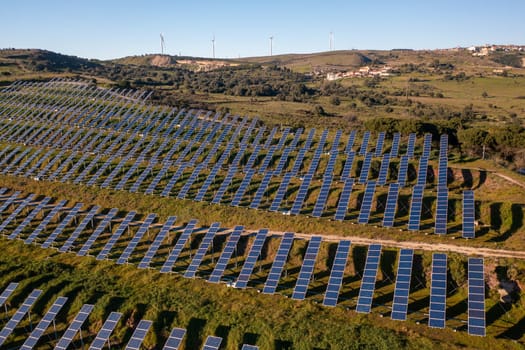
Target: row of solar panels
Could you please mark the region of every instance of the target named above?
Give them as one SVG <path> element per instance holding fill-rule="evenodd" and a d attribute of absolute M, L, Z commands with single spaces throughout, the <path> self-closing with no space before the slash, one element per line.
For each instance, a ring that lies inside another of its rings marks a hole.
<path fill-rule="evenodd" d="M 51 325 L 55 326 L 55 319 L 67 302 L 68 297 L 58 297 L 26 339 L 19 349 L 24 350 L 30 350 L 36 347 L 38 343 L 43 343 L 42 337 Z M 81 328 L 94 308 L 93 304 L 84 304 L 76 315 L 60 338 L 55 338 L 54 350 L 65 350 L 77 341 L 84 349 Z M 30 311 L 32 307 L 42 294 L 42 290 L 34 289 L 0 331 L 0 346 L 4 345 L 10 335 L 14 332 L 18 325 Z M 110 337 L 123 315 L 119 312 L 111 312 L 101 327 L 96 336 L 89 346 L 89 350 L 102 350 L 106 345 L 110 347 Z M 143 342 L 153 323 L 149 320 L 141 320 L 136 326 L 124 349 L 129 350 L 141 350 Z M 162 349 L 167 350 L 174 350 L 179 349 L 186 333 L 184 328 L 173 328 Z M 0 307 L 4 306 L 19 284 L 14 282 L 8 285 L 0 295 Z M 202 348 L 204 350 L 219 349 L 223 338 L 214 336 L 208 336 Z M 258 346 L 244 344 L 242 350 L 257 350 Z M 55 328 L 55 337 L 57 336 Z"/>
<path fill-rule="evenodd" d="M 79 256 L 86 255 L 100 236 L 107 231 L 118 211 L 115 207 L 106 214 L 96 227 L 92 224 L 97 208 L 91 209 L 58 250 L 64 252 L 70 251 L 79 239 L 82 232 L 91 221 L 93 229 L 91 234 L 77 252 Z M 381 245 L 370 245 L 356 308 L 358 312 L 370 312 L 372 303 L 381 249 Z M 341 240 L 338 246 L 323 303 L 328 306 L 336 306 L 350 247 L 350 241 Z M 321 236 L 313 236 L 310 241 L 291 298 L 301 300 L 305 298 L 313 275 L 315 263 L 322 240 Z M 268 235 L 268 230 L 262 228 L 256 234 L 240 272 L 234 284 L 236 288 L 246 288 L 259 258 Z M 285 233 L 282 240 L 263 289 L 263 293 L 273 294 L 277 289 L 294 237 L 293 233 Z M 208 280 L 211 284 L 220 282 L 234 253 L 243 230 L 243 226 L 236 226 L 228 237 L 224 248 Z M 220 223 L 213 223 L 206 231 L 195 254 L 184 273 L 185 278 L 195 278 L 220 228 Z M 175 264 L 194 233 L 197 220 L 191 220 L 185 227 L 161 268 L 160 272 L 167 273 L 172 272 Z M 111 251 L 124 233 L 129 230 L 136 213 L 130 211 L 119 224 L 112 234 L 96 257 L 97 260 L 109 259 Z M 156 218 L 156 214 L 149 214 L 142 223 L 117 260 L 117 264 L 127 263 L 135 249 L 142 240 Z M 173 228 L 176 218 L 171 216 L 162 227 L 138 265 L 139 268 L 148 268 L 165 238 Z M 394 297 L 392 319 L 406 319 L 409 286 L 397 281 L 394 295 L 402 295 L 398 298 Z M 43 243 L 41 247 L 50 247 L 55 243 L 58 236 L 71 221 L 78 210 L 78 204 L 65 217 Z M 413 250 L 402 250 L 399 259 L 398 279 L 411 274 L 411 262 L 409 268 L 404 264 L 413 254 Z M 8 235 L 9 239 L 18 238 L 23 229 L 42 207 L 38 206 Z M 35 243 L 37 237 L 43 230 L 42 223 L 49 222 L 54 215 L 52 210 L 31 234 L 23 241 L 27 244 Z M 28 196 L 0 226 L 0 230 L 5 230 L 7 226 L 21 211 L 24 203 L 28 203 L 35 196 Z M 431 287 L 430 326 L 438 326 L 432 321 L 435 317 L 433 298 L 435 288 Z M 444 327 L 444 317 L 445 299 L 441 298 L 442 302 L 439 307 L 442 313 L 439 324 Z M 435 258 L 442 259 L 444 254 L 434 254 Z M 443 294 L 446 290 L 446 281 L 444 286 L 441 284 Z M 404 309 L 404 316 L 399 313 Z M 446 279 L 446 263 L 444 274 Z"/>

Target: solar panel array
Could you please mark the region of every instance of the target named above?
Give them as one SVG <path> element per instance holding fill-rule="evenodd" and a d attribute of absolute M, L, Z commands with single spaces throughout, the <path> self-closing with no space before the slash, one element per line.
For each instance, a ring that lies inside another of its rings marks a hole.
<path fill-rule="evenodd" d="M 336 306 L 338 301 L 339 293 L 343 281 L 344 271 L 346 266 L 351 244 L 350 240 L 341 240 L 338 245 L 337 250 L 335 254 L 334 260 L 330 276 L 324 298 L 323 305 L 328 306 Z"/>
<path fill-rule="evenodd" d="M 309 284 L 313 274 L 315 263 L 319 250 L 322 239 L 322 236 L 312 236 L 309 242 L 299 274 L 292 296 L 292 299 L 303 300 L 306 296 Z"/>
<path fill-rule="evenodd" d="M 230 235 L 226 244 L 216 265 L 207 282 L 218 283 L 222 277 L 230 259 L 236 248 L 238 242 L 243 231 L 244 226 L 236 226 Z"/>
<path fill-rule="evenodd" d="M 414 253 L 412 249 L 401 249 L 400 252 L 398 264 L 396 281 L 395 286 L 391 317 L 394 320 L 406 320 L 408 307 L 408 300 L 410 289 L 410 285 L 412 273 L 413 257 Z"/>
<path fill-rule="evenodd" d="M 175 246 L 171 251 L 168 257 L 162 267 L 160 271 L 163 273 L 167 273 L 172 271 L 174 265 L 187 242 L 189 240 L 197 222 L 196 220 L 191 220 L 185 227 L 182 233 L 178 239 Z"/>
<path fill-rule="evenodd" d="M 65 350 L 69 347 L 77 333 L 80 331 L 82 326 L 87 319 L 94 308 L 94 305 L 90 304 L 84 304 L 71 323 L 56 345 L 54 350 Z"/>
<path fill-rule="evenodd" d="M 283 236 L 270 271 L 269 273 L 263 289 L 263 293 L 268 294 L 274 294 L 276 290 L 284 268 L 290 250 L 294 239 L 294 234 L 290 232 L 286 232 Z"/>
<path fill-rule="evenodd" d="M 468 263 L 468 334 L 480 336 L 485 336 L 486 332 L 485 305 L 485 293 L 484 270 L 484 262 L 482 258 L 469 258 Z"/>
<path fill-rule="evenodd" d="M 138 268 L 146 268 L 150 267 L 151 262 L 153 258 L 157 252 L 166 236 L 168 235 L 174 224 L 177 218 L 176 216 L 170 216 L 166 221 L 152 243 L 149 247 L 148 250 L 141 261 L 138 265 Z"/>
<path fill-rule="evenodd" d="M 195 277 L 197 271 L 205 255 L 213 241 L 216 234 L 220 228 L 220 223 L 216 222 L 211 225 L 203 238 L 199 247 L 184 275 L 187 278 L 191 278 Z"/>
<path fill-rule="evenodd" d="M 135 329 L 132 335 L 125 348 L 125 350 L 140 350 L 141 348 L 142 343 L 149 329 L 153 323 L 152 321 L 148 320 L 141 320 Z"/>
<path fill-rule="evenodd" d="M 463 238 L 475 238 L 475 211 L 474 192 L 471 190 L 465 190 L 463 193 L 463 221 L 462 226 Z"/>
<path fill-rule="evenodd" d="M 367 257 L 365 264 L 365 269 L 363 275 L 356 308 L 356 311 L 362 313 L 369 313 L 371 309 L 377 273 L 379 265 L 381 249 L 381 245 L 377 244 L 373 244 L 369 246 Z"/>
<path fill-rule="evenodd" d="M 256 235 L 255 239 L 242 268 L 237 279 L 235 283 L 235 287 L 243 289 L 247 287 L 249 280 L 254 268 L 261 253 L 268 231 L 267 229 L 260 229 Z"/>
<path fill-rule="evenodd" d="M 392 183 L 389 187 L 385 208 L 383 219 L 383 227 L 394 227 L 394 222 L 396 211 L 399 193 L 400 187 L 398 183 Z"/>
<path fill-rule="evenodd" d="M 429 315 L 428 326 L 435 328 L 445 328 L 447 283 L 447 258 L 446 254 L 438 253 L 434 253 L 432 260 L 432 273 L 431 278 L 430 301 Z"/>
<path fill-rule="evenodd" d="M 25 316 L 41 294 L 43 291 L 36 289 L 31 292 L 31 293 L 25 300 L 15 313 L 4 326 L 0 333 L 0 347 L 4 343 L 8 336 L 14 331 L 16 327 L 21 321 Z"/>
<path fill-rule="evenodd" d="M 169 336 L 164 345 L 163 350 L 178 350 L 186 333 L 186 330 L 181 328 L 173 328 Z"/>
<path fill-rule="evenodd" d="M 111 312 L 94 339 L 89 348 L 89 350 L 102 350 L 105 345 L 109 340 L 111 334 L 117 325 L 118 322 L 122 316 L 122 314 L 118 312 Z"/>
<path fill-rule="evenodd" d="M 362 201 L 361 207 L 358 219 L 358 224 L 364 224 L 368 223 L 371 210 L 373 203 L 373 197 L 375 192 L 376 186 L 376 181 L 369 181 L 366 186 L 364 195 Z"/>

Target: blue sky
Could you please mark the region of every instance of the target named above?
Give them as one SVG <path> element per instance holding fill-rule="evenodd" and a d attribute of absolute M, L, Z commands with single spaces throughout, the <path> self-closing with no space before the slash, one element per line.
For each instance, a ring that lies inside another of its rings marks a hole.
<path fill-rule="evenodd" d="M 40 48 L 83 57 L 104 59 L 160 52 L 160 32 L 165 38 L 167 54 L 212 57 L 211 39 L 215 36 L 216 57 L 239 57 L 269 55 L 269 37 L 273 36 L 273 53 L 305 53 L 329 50 L 329 33 L 334 32 L 335 49 L 385 49 L 400 48 L 429 49 L 476 45 L 490 43 L 505 44 L 509 43 L 525 45 L 525 0 L 475 1 L 471 0 L 365 1 L 273 1 L 209 1 L 109 0 L 67 1 L 18 0 L 3 2 L 2 7 L 2 33 L 0 37 L 0 48 Z"/>

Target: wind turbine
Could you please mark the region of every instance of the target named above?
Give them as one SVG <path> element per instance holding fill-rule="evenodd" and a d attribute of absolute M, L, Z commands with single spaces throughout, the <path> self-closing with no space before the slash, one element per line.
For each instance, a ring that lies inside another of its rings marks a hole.
<path fill-rule="evenodd" d="M 329 47 L 330 51 L 334 50 L 334 33 L 331 31 L 329 34 Z"/>
<path fill-rule="evenodd" d="M 161 50 L 161 52 L 162 56 L 164 54 L 165 44 L 164 38 L 162 33 L 160 33 Z"/>
<path fill-rule="evenodd" d="M 211 41 L 212 43 L 212 57 L 215 58 L 215 37 L 213 34 L 213 37 Z"/>
<path fill-rule="evenodd" d="M 271 36 L 270 35 L 269 40 L 270 56 L 274 55 L 273 54 L 273 38 L 275 37 Z"/>

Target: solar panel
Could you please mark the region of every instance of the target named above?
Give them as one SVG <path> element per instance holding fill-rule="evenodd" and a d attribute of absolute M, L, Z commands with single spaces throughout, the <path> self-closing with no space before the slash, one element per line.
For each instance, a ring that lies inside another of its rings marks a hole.
<path fill-rule="evenodd" d="M 291 173 L 295 176 L 299 173 L 300 169 L 307 151 L 307 149 L 303 148 L 301 149 L 300 149 L 295 160 Z"/>
<path fill-rule="evenodd" d="M 390 161 L 390 153 L 385 153 L 382 160 L 378 178 L 377 183 L 377 184 L 382 186 L 386 184 L 387 180 L 389 167 Z"/>
<path fill-rule="evenodd" d="M 276 149 L 276 146 L 273 146 L 269 148 L 268 152 L 265 157 L 258 171 L 259 174 L 261 174 L 265 172 L 271 161 L 273 157 L 274 153 Z"/>
<path fill-rule="evenodd" d="M 484 262 L 482 258 L 469 258 L 468 263 L 468 334 L 471 335 L 485 336 L 486 331 L 485 302 L 485 293 L 484 270 Z"/>
<path fill-rule="evenodd" d="M 324 210 L 326 206 L 326 204 L 329 194 L 330 189 L 332 182 L 332 177 L 331 173 L 327 173 L 323 178 L 323 181 L 321 187 L 320 192 L 314 207 L 312 214 L 313 217 L 321 217 Z"/>
<path fill-rule="evenodd" d="M 408 226 L 408 230 L 415 231 L 419 230 L 420 226 L 421 217 L 421 213 L 423 200 L 424 185 L 415 185 L 413 189 L 412 197 L 409 216 Z"/>
<path fill-rule="evenodd" d="M 170 216 L 164 224 L 152 243 L 149 247 L 148 250 L 139 264 L 137 268 L 149 268 L 151 261 L 155 255 L 164 239 L 169 232 L 172 228 L 177 218 L 176 216 Z"/>
<path fill-rule="evenodd" d="M 137 246 L 144 235 L 148 230 L 151 225 L 156 218 L 156 214 L 149 214 L 139 228 L 134 236 L 117 261 L 117 264 L 123 264 L 128 262 L 129 258 Z"/>
<path fill-rule="evenodd" d="M 276 194 L 272 203 L 269 209 L 271 211 L 278 211 L 283 199 L 286 194 L 289 184 L 292 178 L 292 173 L 286 173 L 283 178 L 280 184 Z"/>
<path fill-rule="evenodd" d="M 153 168 L 153 164 L 149 164 L 141 173 L 135 182 L 131 187 L 129 191 L 132 193 L 134 193 L 138 192 L 140 186 L 149 175 L 152 174 Z"/>
<path fill-rule="evenodd" d="M 303 128 L 298 128 L 300 129 L 295 130 L 293 139 L 289 146 L 292 150 L 296 148 L 301 136 L 303 132 Z"/>
<path fill-rule="evenodd" d="M 440 253 L 433 253 L 430 297 L 430 302 L 428 326 L 435 328 L 445 328 L 446 306 L 447 278 L 447 258 L 446 254 Z"/>
<path fill-rule="evenodd" d="M 395 214 L 396 210 L 399 193 L 399 189 L 400 187 L 398 183 L 392 183 L 389 187 L 385 209 L 383 219 L 383 227 L 393 227 L 394 225 Z"/>
<path fill-rule="evenodd" d="M 351 172 L 353 164 L 355 157 L 355 152 L 351 151 L 347 153 L 347 157 L 341 174 L 341 178 L 342 180 L 346 180 L 347 178 L 351 177 Z"/>
<path fill-rule="evenodd" d="M 2 223 L 0 226 L 0 232 L 2 231 L 21 213 L 23 209 L 27 207 L 29 204 L 36 196 L 35 194 L 29 194 L 14 210 Z"/>
<path fill-rule="evenodd" d="M 69 237 L 59 250 L 60 252 L 64 252 L 68 251 L 75 241 L 80 235 L 81 233 L 88 224 L 93 221 L 93 218 L 99 209 L 99 207 L 97 206 L 93 206 L 84 218 Z"/>
<path fill-rule="evenodd" d="M 20 349 L 26 350 L 30 350 L 34 348 L 37 344 L 39 340 L 49 326 L 54 320 L 56 316 L 69 298 L 63 297 L 58 297 L 51 307 L 49 309 L 33 331 L 31 333 L 24 343 Z"/>
<path fill-rule="evenodd" d="M 346 266 L 351 243 L 349 240 L 341 240 L 338 245 L 335 255 L 328 284 L 327 289 L 324 296 L 323 305 L 328 306 L 336 306 L 338 301 L 339 294 L 343 279 L 344 275 L 344 271 Z"/>
<path fill-rule="evenodd" d="M 186 243 L 190 237 L 195 227 L 197 220 L 190 220 L 184 229 L 181 235 L 178 239 L 176 245 L 170 253 L 167 259 L 162 267 L 160 271 L 163 273 L 171 272 L 174 264 L 178 258 L 184 247 Z"/>
<path fill-rule="evenodd" d="M 376 181 L 369 181 L 366 186 L 358 218 L 358 224 L 367 224 L 369 220 L 370 215 L 373 202 L 373 198 L 375 191 L 376 185 Z"/>
<path fill-rule="evenodd" d="M 309 172 L 304 178 L 299 188 L 298 193 L 292 207 L 290 211 L 291 214 L 296 215 L 300 214 L 301 209 L 308 193 L 308 190 L 313 177 L 313 173 Z"/>
<path fill-rule="evenodd" d="M 431 146 L 432 138 L 432 134 L 428 134 L 428 133 L 424 135 L 424 141 L 422 157 L 426 157 L 426 158 L 430 157 Z"/>
<path fill-rule="evenodd" d="M 193 184 L 197 179 L 199 175 L 202 171 L 204 168 L 204 164 L 200 163 L 194 170 L 186 181 L 186 182 L 183 186 L 179 192 L 177 196 L 178 199 L 184 199 Z"/>
<path fill-rule="evenodd" d="M 447 234 L 448 204 L 448 189 L 445 187 L 438 187 L 437 192 L 437 202 L 435 218 L 435 225 L 434 234 Z"/>
<path fill-rule="evenodd" d="M 364 156 L 367 152 L 368 144 L 370 136 L 370 131 L 365 131 L 362 142 L 361 147 L 360 145 L 359 155 Z"/>
<path fill-rule="evenodd" d="M 409 136 L 407 147 L 406 155 L 409 159 L 414 158 L 414 153 L 416 138 L 416 134 L 414 133 L 410 133 Z"/>
<path fill-rule="evenodd" d="M 215 267 L 207 282 L 218 283 L 222 277 L 230 259 L 232 255 L 235 250 L 240 237 L 243 230 L 243 226 L 236 226 L 233 231 L 230 235 L 227 242 Z"/>
<path fill-rule="evenodd" d="M 163 348 L 163 350 L 178 350 L 181 344 L 186 332 L 186 330 L 181 328 L 173 328 Z"/>
<path fill-rule="evenodd" d="M 13 239 L 17 237 L 24 230 L 26 226 L 30 224 L 30 223 L 47 204 L 51 199 L 51 197 L 45 197 L 24 219 L 20 225 L 8 236 L 8 239 Z"/>
<path fill-rule="evenodd" d="M 253 245 L 252 245 L 238 277 L 235 283 L 235 287 L 240 289 L 246 288 L 249 281 L 251 275 L 259 257 L 265 241 L 268 231 L 267 229 L 262 229 L 257 232 Z"/>
<path fill-rule="evenodd" d="M 208 336 L 202 350 L 218 350 L 222 341 L 222 338 L 213 336 Z"/>
<path fill-rule="evenodd" d="M 116 190 L 122 190 L 130 178 L 137 170 L 143 159 L 143 158 L 138 157 L 135 162 L 128 170 L 115 187 Z"/>
<path fill-rule="evenodd" d="M 90 345 L 89 350 L 102 350 L 105 345 L 109 340 L 111 334 L 116 326 L 122 315 L 121 313 L 117 312 L 111 312 L 99 331 L 96 337 Z"/>
<path fill-rule="evenodd" d="M 201 201 L 203 200 L 206 193 L 213 182 L 214 181 L 217 174 L 220 169 L 220 165 L 217 166 L 217 165 L 212 168 L 212 170 L 204 182 L 200 189 L 199 189 L 197 194 L 194 199 L 196 201 Z"/>
<path fill-rule="evenodd" d="M 243 344 L 242 349 L 240 350 L 257 350 L 260 348 L 258 347 L 253 345 Z"/>
<path fill-rule="evenodd" d="M 32 306 L 38 298 L 43 291 L 36 289 L 31 292 L 31 293 L 25 300 L 8 322 L 6 323 L 4 327 L 0 332 L 0 347 L 4 343 L 7 338 L 15 329 L 20 322 L 29 311 Z"/>
<path fill-rule="evenodd" d="M 261 145 L 257 145 L 254 149 L 252 154 L 250 156 L 244 168 L 245 170 L 246 171 L 247 171 L 253 167 L 261 149 Z"/>
<path fill-rule="evenodd" d="M 283 131 L 282 135 L 277 145 L 277 148 L 280 149 L 285 145 L 286 141 L 287 138 L 290 132 L 290 128 L 288 127 L 286 127 Z"/>
<path fill-rule="evenodd" d="M 263 293 L 268 294 L 274 294 L 277 288 L 282 272 L 287 260 L 288 255 L 292 245 L 294 238 L 294 234 L 290 232 L 286 232 L 283 236 L 279 247 L 270 271 L 266 281 L 263 289 Z"/>
<path fill-rule="evenodd" d="M 129 225 L 135 216 L 137 214 L 133 211 L 130 211 L 125 217 L 115 232 L 110 238 L 109 240 L 103 248 L 99 253 L 96 258 L 98 260 L 102 260 L 106 259 L 110 251 L 124 232 L 129 228 Z"/>
<path fill-rule="evenodd" d="M 185 169 L 185 165 L 181 165 L 170 179 L 166 186 L 162 191 L 161 196 L 169 196 L 170 193 L 176 182 L 182 175 Z M 145 192 L 145 194 L 152 194 L 158 184 L 166 174 L 170 166 L 170 163 L 166 163 L 153 180 L 148 187 Z"/>
<path fill-rule="evenodd" d="M 273 174 L 273 172 L 267 172 L 264 176 L 254 197 L 249 207 L 253 209 L 258 209 L 259 206 L 263 198 L 264 193 L 265 193 L 272 178 Z"/>
<path fill-rule="evenodd" d="M 220 223 L 216 222 L 209 227 L 207 232 L 204 236 L 196 253 L 186 271 L 183 277 L 190 278 L 194 278 L 196 274 L 198 269 L 202 262 L 211 244 L 212 244 L 216 234 L 220 228 Z"/>
<path fill-rule="evenodd" d="M 381 244 L 373 244 L 369 246 L 367 257 L 365 264 L 365 268 L 362 280 L 357 303 L 356 311 L 360 313 L 370 313 L 375 287 L 377 273 L 379 265 L 381 250 Z"/>
<path fill-rule="evenodd" d="M 11 282 L 4 290 L 0 296 L 0 307 L 4 305 L 4 304 L 10 296 L 18 286 L 19 284 L 15 282 Z"/>
<path fill-rule="evenodd" d="M 316 130 L 315 128 L 311 128 L 306 140 L 304 146 L 303 144 L 303 149 L 307 149 L 306 150 L 310 149 Z"/>
<path fill-rule="evenodd" d="M 141 348 L 142 343 L 147 333 L 153 322 L 149 320 L 141 320 L 135 329 L 125 349 L 128 350 L 140 350 Z"/>
<path fill-rule="evenodd" d="M 240 185 L 240 186 L 235 194 L 231 203 L 232 206 L 238 206 L 240 203 L 248 187 L 255 172 L 255 170 L 253 169 L 249 169 L 246 174 Z"/>
<path fill-rule="evenodd" d="M 463 238 L 475 238 L 475 209 L 474 192 L 471 190 L 465 190 L 463 193 L 463 218 L 462 229 L 463 235 L 462 233 Z"/>
<path fill-rule="evenodd" d="M 77 254 L 78 256 L 82 256 L 86 255 L 91 247 L 95 241 L 105 230 L 108 225 L 110 225 L 111 221 L 116 215 L 118 212 L 118 208 L 112 208 L 106 215 L 96 228 L 88 239 L 81 248 Z M 65 245 L 68 243 L 67 241 Z"/>
<path fill-rule="evenodd" d="M 424 156 L 420 158 L 419 169 L 418 167 L 417 184 L 420 185 L 425 185 L 426 183 L 428 168 L 428 161 L 429 161 L 428 157 Z"/>
<path fill-rule="evenodd" d="M 65 218 L 58 224 L 56 228 L 52 233 L 42 245 L 41 248 L 46 248 L 52 245 L 58 236 L 65 228 L 76 216 L 80 210 L 83 206 L 83 203 L 77 203 L 69 212 Z"/>
<path fill-rule="evenodd" d="M 41 149 L 37 149 L 34 153 L 23 162 L 13 173 L 14 176 L 20 175 L 29 164 L 44 150 Z"/>
<path fill-rule="evenodd" d="M 448 160 L 446 156 L 442 156 L 439 158 L 438 173 L 438 187 L 441 186 L 445 187 L 447 186 L 448 174 Z"/>
<path fill-rule="evenodd" d="M 20 191 L 15 191 L 10 197 L 4 201 L 0 207 L 0 214 L 4 212 L 18 197 L 21 193 Z"/>
<path fill-rule="evenodd" d="M 392 158 L 398 157 L 399 148 L 400 134 L 401 133 L 396 132 L 395 134 L 394 132 L 392 144 L 390 151 L 390 154 Z"/>
<path fill-rule="evenodd" d="M 292 295 L 292 299 L 300 300 L 304 300 L 306 296 L 309 284 L 312 277 L 315 265 L 315 261 L 317 257 L 320 246 L 322 240 L 322 236 L 312 236 L 308 245 L 297 281 Z"/>
<path fill-rule="evenodd" d="M 340 196 L 336 211 L 334 218 L 336 220 L 342 221 L 345 219 L 348 208 L 349 203 L 352 190 L 354 183 L 354 179 L 349 177 L 345 179 L 344 186 Z"/>
<path fill-rule="evenodd" d="M 345 150 L 345 153 L 348 154 L 351 152 L 355 141 L 355 139 L 357 132 L 356 130 L 352 130 L 349 135 L 349 136 Z"/>
<path fill-rule="evenodd" d="M 440 137 L 440 141 L 439 156 L 440 158 L 443 157 L 447 158 L 448 156 L 448 134 L 442 134 Z"/>
<path fill-rule="evenodd" d="M 275 176 L 276 175 L 280 175 L 282 172 L 288 160 L 290 152 L 292 151 L 292 148 L 291 147 L 287 147 L 283 152 L 281 155 L 279 162 L 274 171 Z"/>
<path fill-rule="evenodd" d="M 413 249 L 401 249 L 399 257 L 393 303 L 392 306 L 391 318 L 394 320 L 406 320 L 407 315 L 408 303 L 413 261 Z"/>
<path fill-rule="evenodd" d="M 360 174 L 358 182 L 361 184 L 365 184 L 367 182 L 373 154 L 368 152 L 365 156 L 364 160 L 361 167 Z"/>
<path fill-rule="evenodd" d="M 57 350 L 67 350 L 70 344 L 72 343 L 73 339 L 80 330 L 83 324 L 87 319 L 89 315 L 92 311 L 94 309 L 94 305 L 88 304 L 84 304 L 78 313 L 73 320 L 70 325 L 61 338 L 58 342 L 54 349 Z"/>
<path fill-rule="evenodd" d="M 375 149 L 374 156 L 376 157 L 380 157 L 382 153 L 383 149 L 384 142 L 385 138 L 385 132 L 383 131 L 378 134 L 378 137 Z"/>

